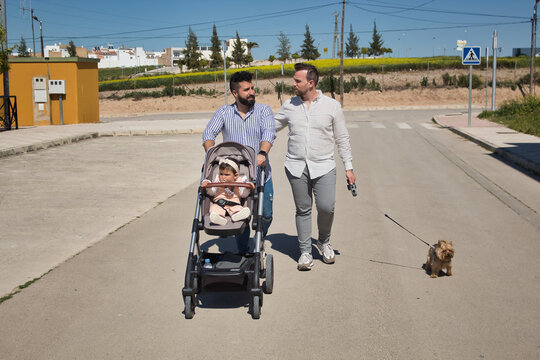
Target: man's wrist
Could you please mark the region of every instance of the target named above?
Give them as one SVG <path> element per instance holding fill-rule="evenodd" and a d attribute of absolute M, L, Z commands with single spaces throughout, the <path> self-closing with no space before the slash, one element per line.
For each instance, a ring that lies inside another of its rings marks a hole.
<path fill-rule="evenodd" d="M 267 156 L 268 155 L 266 151 L 262 150 L 261 150 L 257 153 L 264 156 Z"/>

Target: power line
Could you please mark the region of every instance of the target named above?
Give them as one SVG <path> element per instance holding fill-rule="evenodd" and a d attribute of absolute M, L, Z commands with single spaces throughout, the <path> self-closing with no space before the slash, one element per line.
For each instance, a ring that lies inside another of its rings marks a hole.
<path fill-rule="evenodd" d="M 444 24 L 456 24 L 456 22 L 455 21 L 451 22 L 447 22 L 438 20 L 432 20 L 428 19 L 416 18 L 405 16 L 399 15 L 395 15 L 395 11 L 394 13 L 390 13 L 379 11 L 371 10 L 361 7 L 357 5 L 351 5 L 354 7 L 358 9 L 363 10 L 367 12 L 378 14 L 381 14 L 387 16 L 404 19 L 411 20 L 426 22 Z"/>
<path fill-rule="evenodd" d="M 521 24 L 528 24 L 530 21 L 521 21 L 517 22 L 486 23 L 480 24 L 476 23 L 472 24 L 450 26 L 430 27 L 411 28 L 391 29 L 378 29 L 379 33 L 407 32 L 437 30 L 447 30 L 454 29 L 471 28 L 514 25 Z M 116 40 L 111 43 L 119 43 L 123 41 L 128 41 L 149 40 L 161 38 L 176 38 L 177 36 L 170 35 L 168 36 L 161 36 L 135 37 L 124 37 L 116 38 Z M 243 34 L 243 36 L 250 38 L 267 37 L 278 37 L 280 34 Z M 333 35 L 333 32 L 317 32 L 311 34 L 315 36 L 322 36 Z M 353 33 L 357 35 L 364 34 L 370 34 L 374 30 L 353 31 Z M 48 37 L 45 39 L 51 41 L 66 39 L 65 37 Z M 304 33 L 295 33 L 293 34 L 287 34 L 288 37 L 304 36 Z M 223 35 L 222 38 L 234 38 L 234 35 L 229 35 L 227 36 Z M 212 36 L 201 36 L 200 38 L 209 38 Z"/>
<path fill-rule="evenodd" d="M 94 38 L 106 36 L 114 36 L 130 34 L 149 32 L 167 30 L 182 28 L 213 24 L 217 24 L 225 22 L 234 21 L 234 24 L 238 24 L 268 19 L 280 16 L 291 16 L 301 12 L 317 10 L 319 9 L 337 4 L 337 2 L 329 3 L 329 4 L 307 7 L 290 10 L 283 10 L 281 11 L 251 16 L 242 16 L 243 21 L 239 21 L 239 18 L 233 18 L 215 21 L 207 21 L 203 22 L 155 28 L 140 30 L 136 30 L 120 32 L 73 37 L 74 39 L 89 38 Z"/>
<path fill-rule="evenodd" d="M 493 14 L 481 13 L 468 12 L 447 10 L 427 9 L 422 9 L 418 8 L 414 9 L 401 6 L 397 5 L 374 5 L 364 4 L 364 6 L 385 8 L 406 10 L 437 13 L 448 14 L 453 14 L 470 16 L 491 17 L 507 18 L 520 19 L 526 19 L 531 20 L 527 17 L 506 15 Z M 361 5 L 363 4 L 352 2 L 348 3 L 354 6 L 357 5 Z"/>
<path fill-rule="evenodd" d="M 421 4 L 420 4 L 416 6 L 406 9 L 400 10 L 398 10 L 390 14 L 392 14 L 399 13 L 408 11 L 417 9 L 424 6 L 429 4 L 437 0 L 431 0 Z"/>

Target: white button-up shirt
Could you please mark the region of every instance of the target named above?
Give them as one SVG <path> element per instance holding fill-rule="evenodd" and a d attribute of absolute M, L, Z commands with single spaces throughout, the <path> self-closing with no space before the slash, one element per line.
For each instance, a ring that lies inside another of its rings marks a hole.
<path fill-rule="evenodd" d="M 323 95 L 321 91 L 317 90 L 319 94 L 311 103 L 308 109 L 300 97 L 295 97 L 286 101 L 275 115 L 276 131 L 288 125 L 289 129 L 288 151 L 286 156 L 285 167 L 295 177 L 301 177 L 307 164 L 311 179 L 322 176 L 335 168 L 334 151 L 334 142 L 337 146 L 338 152 L 344 164 L 345 170 L 353 170 L 352 155 L 349 135 L 346 125 L 344 115 L 339 102 L 327 96 Z"/>

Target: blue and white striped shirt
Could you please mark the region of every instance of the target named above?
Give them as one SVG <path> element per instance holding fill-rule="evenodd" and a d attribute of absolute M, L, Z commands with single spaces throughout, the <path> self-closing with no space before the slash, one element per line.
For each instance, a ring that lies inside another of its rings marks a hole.
<path fill-rule="evenodd" d="M 260 148 L 260 144 L 263 140 L 272 144 L 276 136 L 274 117 L 271 109 L 268 105 L 257 103 L 253 105 L 244 118 L 240 114 L 235 103 L 231 105 L 224 105 L 216 111 L 203 133 L 203 143 L 208 140 L 214 140 L 221 131 L 223 137 L 223 141 L 228 142 L 230 141 L 239 143 L 243 145 L 252 147 L 257 153 Z M 270 179 L 270 165 L 268 162 L 267 167 L 267 179 Z"/>

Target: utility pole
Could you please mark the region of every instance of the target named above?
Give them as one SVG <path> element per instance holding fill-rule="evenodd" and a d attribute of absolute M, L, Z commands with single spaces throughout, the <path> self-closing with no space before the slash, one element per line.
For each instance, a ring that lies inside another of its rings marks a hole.
<path fill-rule="evenodd" d="M 336 58 L 335 57 L 336 51 L 336 47 L 338 35 L 338 20 L 339 12 L 335 12 L 334 14 L 335 18 L 334 34 L 333 41 L 333 46 L 332 59 Z"/>
<path fill-rule="evenodd" d="M 495 111 L 496 103 L 496 81 L 497 75 L 496 77 L 497 65 L 497 61 L 498 39 L 498 34 L 496 29 L 495 31 L 494 29 L 492 46 L 493 50 L 493 62 L 492 89 L 492 98 L 491 111 Z"/>
<path fill-rule="evenodd" d="M 33 20 L 35 20 L 39 22 L 40 24 L 40 30 L 41 48 L 41 53 L 43 59 L 44 57 L 44 46 L 43 42 L 42 27 L 42 21 L 37 18 L 36 16 L 32 16 Z M 35 55 L 35 50 L 34 53 Z"/>
<path fill-rule="evenodd" d="M 22 10 L 23 11 L 30 11 L 31 15 L 30 17 L 32 30 L 33 46 L 32 52 L 32 56 L 35 56 L 35 44 L 34 25 L 34 17 L 33 8 L 27 8 L 23 7 Z"/>
<path fill-rule="evenodd" d="M 224 87 L 225 101 L 225 105 L 227 105 L 227 74 L 226 69 L 227 71 L 226 58 L 226 44 L 227 44 L 226 40 L 223 40 L 223 50 L 224 68 Z"/>
<path fill-rule="evenodd" d="M 10 101 L 9 80 L 9 71 L 8 64 L 5 64 L 5 70 L 3 74 L 3 84 L 4 94 L 3 98 L 4 108 L 4 127 L 7 131 L 11 129 Z M 4 30 L 5 38 L 0 46 L 2 51 L 7 51 L 7 27 L 6 4 L 6 0 L 0 0 L 0 24 Z M 8 61 L 7 56 L 5 61 Z"/>
<path fill-rule="evenodd" d="M 171 50 L 171 55 L 170 59 L 171 63 L 172 83 L 172 91 L 174 97 L 175 95 L 175 87 L 174 89 L 175 83 L 175 74 L 173 64 L 174 64 L 173 57 L 173 49 L 171 45 L 170 52 Z"/>
<path fill-rule="evenodd" d="M 530 94 L 532 95 L 534 92 L 534 66 L 536 51 L 536 35 L 537 13 L 537 4 L 539 0 L 536 0 L 535 2 L 533 14 L 533 18 L 531 20 L 532 24 L 531 47 L 531 52 L 530 75 Z"/>
<path fill-rule="evenodd" d="M 485 52 L 486 71 L 485 82 L 485 110 L 489 109 L 488 108 L 488 90 L 489 66 L 489 49 L 486 45 Z"/>
<path fill-rule="evenodd" d="M 344 50 L 343 52 L 344 44 L 344 31 L 345 9 L 345 0 L 343 0 L 342 12 L 341 31 L 341 42 L 340 49 L 341 47 L 340 56 L 340 102 L 342 107 L 343 107 L 344 101 L 344 89 L 343 78 L 344 56 Z"/>
<path fill-rule="evenodd" d="M 35 43 L 34 26 L 34 22 L 33 8 L 31 8 L 31 18 L 32 28 L 33 46 L 32 56 L 35 56 Z"/>

